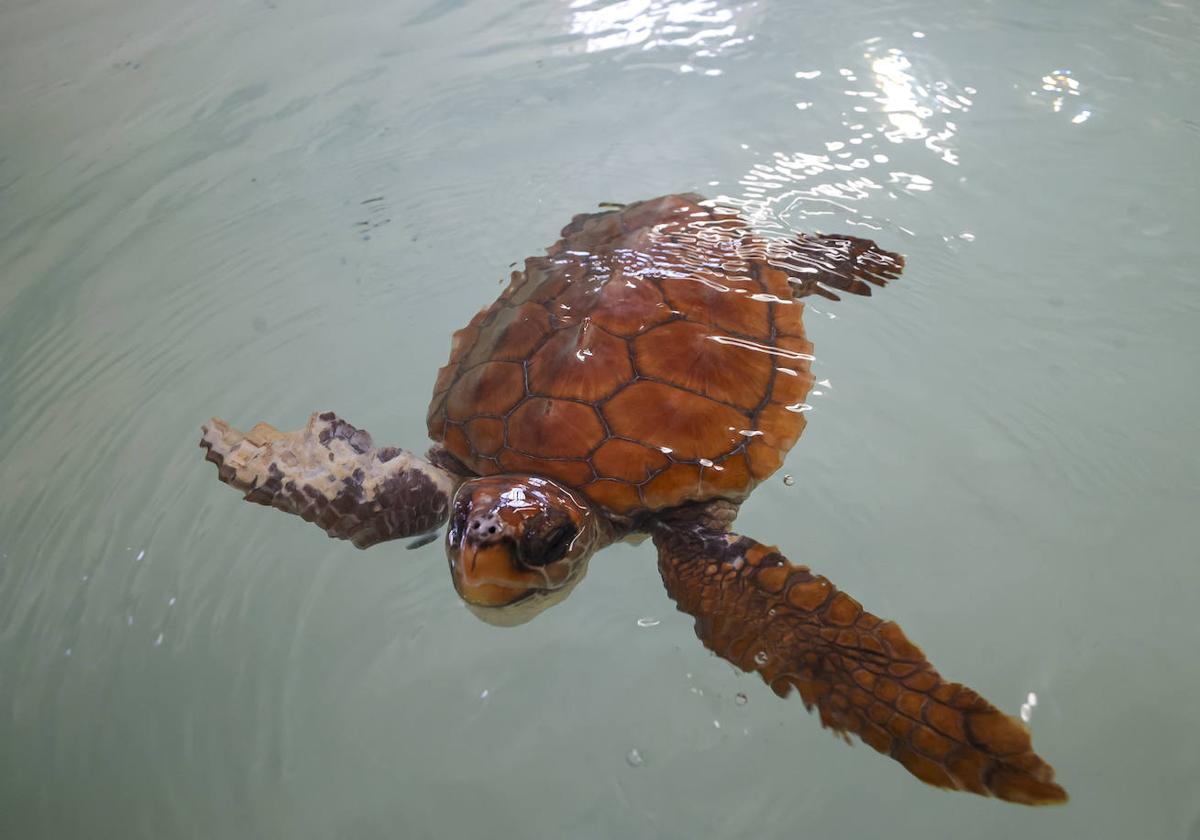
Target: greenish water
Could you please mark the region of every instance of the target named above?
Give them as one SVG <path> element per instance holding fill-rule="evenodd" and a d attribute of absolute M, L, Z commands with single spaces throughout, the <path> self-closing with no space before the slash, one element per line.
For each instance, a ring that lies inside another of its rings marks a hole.
<path fill-rule="evenodd" d="M 17 838 L 464 837 L 1200 838 L 1200 633 L 1194 615 L 1200 576 L 1198 173 L 1200 13 L 1186 2 L 939 3 L 659 2 L 221 2 L 188 6 L 145 0 L 102 6 L 53 0 L 0 5 L 0 729 L 0 836 Z M 295 428 L 314 409 L 333 408 L 384 442 L 423 448 L 426 401 L 453 330 L 494 297 L 510 263 L 549 245 L 567 218 L 598 203 L 693 189 L 742 200 L 763 227 L 865 232 L 909 257 L 905 278 L 871 299 L 814 306 L 807 316 L 822 386 L 800 445 L 744 509 L 738 528 L 819 569 L 877 613 L 897 619 L 945 675 L 967 682 L 1013 715 L 1032 691 L 1034 741 L 1073 797 L 1066 808 L 1036 811 L 926 788 L 867 748 L 842 746 L 802 709 L 706 653 L 663 592 L 649 545 L 609 548 L 568 601 L 519 629 L 490 628 L 458 604 L 439 545 L 357 551 L 292 518 L 239 503 L 196 449 L 199 423 L 212 415 Z"/>

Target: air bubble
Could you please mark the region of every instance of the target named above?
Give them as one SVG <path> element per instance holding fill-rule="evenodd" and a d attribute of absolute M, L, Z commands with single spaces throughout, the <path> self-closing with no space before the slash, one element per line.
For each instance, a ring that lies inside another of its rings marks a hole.
<path fill-rule="evenodd" d="M 764 651 L 760 651 L 754 655 L 754 659 L 755 663 L 761 666 L 767 664 L 770 658 L 768 654 Z"/>
<path fill-rule="evenodd" d="M 795 484 L 795 480 L 793 476 L 789 474 L 783 476 L 782 480 L 784 485 L 788 486 L 792 486 Z"/>
<path fill-rule="evenodd" d="M 626 761 L 629 766 L 634 767 L 640 767 L 644 765 L 645 761 L 642 755 L 638 749 L 634 748 L 626 754 Z"/>
<path fill-rule="evenodd" d="M 1027 696 L 1026 702 L 1021 705 L 1019 714 L 1022 721 L 1028 723 L 1032 717 L 1033 709 L 1038 704 L 1036 693 L 1030 692 Z"/>
<path fill-rule="evenodd" d="M 747 694 L 740 692 L 735 695 L 735 703 L 740 706 L 746 705 L 748 701 Z"/>
<path fill-rule="evenodd" d="M 661 623 L 659 619 L 652 617 L 642 617 L 637 620 L 637 626 L 644 628 L 648 628 L 657 626 Z"/>

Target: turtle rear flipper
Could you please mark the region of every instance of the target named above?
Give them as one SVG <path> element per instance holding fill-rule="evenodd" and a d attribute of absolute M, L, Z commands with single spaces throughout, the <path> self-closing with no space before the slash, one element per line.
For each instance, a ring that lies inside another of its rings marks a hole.
<path fill-rule="evenodd" d="M 217 465 L 219 480 L 243 492 L 245 500 L 293 513 L 323 528 L 332 537 L 351 540 L 359 549 L 396 538 L 423 534 L 440 526 L 446 519 L 458 478 L 404 450 L 393 447 L 375 448 L 370 435 L 329 412 L 312 414 L 303 430 L 284 433 L 263 422 L 244 434 L 216 417 L 202 427 L 201 447 L 207 450 L 205 458 Z"/>
<path fill-rule="evenodd" d="M 793 296 L 800 298 L 814 294 L 836 301 L 841 299 L 833 290 L 870 297 L 872 285 L 881 287 L 900 276 L 905 263 L 903 256 L 880 248 L 871 240 L 845 235 L 814 235 L 798 234 L 794 239 L 783 244 L 778 254 L 773 254 L 769 261 L 789 274 L 794 287 Z"/>
<path fill-rule="evenodd" d="M 744 671 L 755 671 L 782 698 L 796 688 L 808 709 L 816 705 L 822 724 L 840 734 L 852 733 L 926 783 L 1032 805 L 1065 802 L 1068 794 L 1054 782 L 1054 770 L 1032 750 L 1028 729 L 1019 721 L 1004 714 L 969 688 L 945 681 L 895 623 L 876 618 L 822 577 L 789 562 L 776 550 L 735 534 L 689 524 L 661 525 L 654 535 L 663 580 L 679 609 L 695 617 L 697 634 L 706 646 Z"/>

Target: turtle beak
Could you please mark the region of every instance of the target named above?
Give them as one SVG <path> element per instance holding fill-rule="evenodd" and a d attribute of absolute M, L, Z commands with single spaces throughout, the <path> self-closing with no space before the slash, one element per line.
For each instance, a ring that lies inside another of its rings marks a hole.
<path fill-rule="evenodd" d="M 527 596 L 534 588 L 527 572 L 523 572 L 517 564 L 512 545 L 509 541 L 503 540 L 480 545 L 471 540 L 464 540 L 450 556 L 451 570 L 455 588 L 463 599 L 473 605 L 487 607 L 501 607 L 510 605 Z"/>
<path fill-rule="evenodd" d="M 566 598 L 586 573 L 587 561 L 586 557 L 575 566 L 575 574 L 556 588 L 548 589 L 546 580 L 536 573 L 520 569 L 513 554 L 511 541 L 505 540 L 497 543 L 477 544 L 468 541 L 449 552 L 452 578 L 456 590 L 470 611 L 481 620 L 494 626 L 514 626 L 526 623 L 545 610 Z"/>

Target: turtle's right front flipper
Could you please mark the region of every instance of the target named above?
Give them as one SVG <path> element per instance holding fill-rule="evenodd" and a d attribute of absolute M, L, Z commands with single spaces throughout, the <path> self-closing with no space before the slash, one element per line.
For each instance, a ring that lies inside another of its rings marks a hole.
<path fill-rule="evenodd" d="M 392 447 L 375 448 L 370 435 L 329 412 L 312 414 L 303 430 L 284 433 L 263 422 L 244 434 L 215 417 L 202 428 L 201 447 L 207 450 L 205 459 L 217 464 L 219 480 L 243 492 L 246 500 L 296 514 L 321 527 L 332 537 L 351 540 L 360 549 L 388 540 L 425 533 L 440 526 L 447 519 L 451 498 L 460 479 L 405 450 Z"/>

